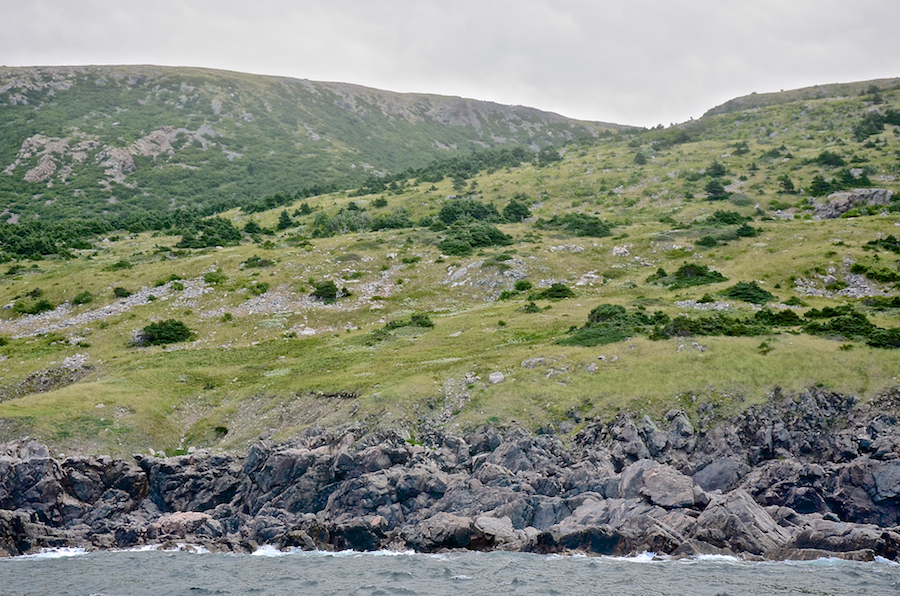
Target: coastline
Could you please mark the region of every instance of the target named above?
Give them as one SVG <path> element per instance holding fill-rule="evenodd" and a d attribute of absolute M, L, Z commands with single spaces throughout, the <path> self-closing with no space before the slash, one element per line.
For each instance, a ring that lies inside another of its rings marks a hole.
<path fill-rule="evenodd" d="M 433 431 L 413 445 L 396 432 L 329 431 L 314 429 L 283 445 L 262 440 L 242 455 L 203 453 L 166 458 L 136 455 L 133 460 L 93 457 L 51 458 L 47 448 L 31 440 L 0 446 L 0 556 L 15 556 L 52 548 L 117 549 L 195 544 L 211 552 L 251 553 L 263 546 L 281 550 L 440 552 L 460 550 L 631 556 L 644 552 L 675 557 L 722 555 L 747 560 L 807 560 L 830 557 L 859 561 L 900 559 L 900 431 L 894 413 L 900 402 L 896 388 L 868 404 L 817 387 L 791 399 L 778 397 L 730 420 L 695 429 L 685 411 L 671 410 L 662 421 L 623 414 L 608 424 L 591 423 L 569 438 L 482 427 L 461 437 Z"/>

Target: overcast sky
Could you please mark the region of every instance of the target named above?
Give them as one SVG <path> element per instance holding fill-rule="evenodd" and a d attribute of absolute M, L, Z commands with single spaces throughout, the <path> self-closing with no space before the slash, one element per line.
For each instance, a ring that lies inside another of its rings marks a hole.
<path fill-rule="evenodd" d="M 540 108 L 576 118 L 648 126 L 686 121 L 735 96 L 822 84 L 900 76 L 900 0 L 327 0 L 0 0 L 0 63 L 9 66 L 89 64 L 149 64 L 204 67 L 358 84 L 395 91 L 453 95 Z"/>

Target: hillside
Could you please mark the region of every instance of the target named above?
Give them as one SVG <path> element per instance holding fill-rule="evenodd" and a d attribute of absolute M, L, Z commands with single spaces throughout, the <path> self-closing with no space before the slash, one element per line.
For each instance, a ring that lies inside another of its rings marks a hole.
<path fill-rule="evenodd" d="M 263 436 L 285 439 L 312 425 L 399 429 L 412 441 L 431 428 L 466 429 L 484 424 L 570 434 L 590 420 L 609 420 L 624 409 L 659 419 L 673 408 L 683 409 L 699 429 L 760 402 L 817 385 L 871 399 L 898 385 L 900 237 L 900 86 L 896 80 L 860 83 L 855 94 L 796 98 L 718 114 L 670 128 L 591 135 L 535 153 L 493 149 L 444 161 L 395 166 L 420 168 L 414 176 L 359 177 L 355 187 L 309 196 L 274 180 L 251 201 L 208 218 L 171 222 L 154 230 L 86 230 L 79 246 L 58 254 L 10 261 L 0 281 L 0 331 L 6 342 L 0 349 L 0 440 L 30 434 L 64 452 L 182 452 L 198 448 L 239 448 Z M 16 225 L 3 226 L 6 256 L 14 256 Z M 246 155 L 267 153 L 268 138 L 239 149 Z M 385 151 L 375 127 L 370 142 L 374 152 Z M 361 147 L 351 163 L 375 163 Z M 20 148 L 4 149 L 6 162 L 14 163 Z"/>
<path fill-rule="evenodd" d="M 194 207 L 208 214 L 277 191 L 321 192 L 325 188 L 347 188 L 371 174 L 394 173 L 426 164 L 436 157 L 498 146 L 520 146 L 536 149 L 623 128 L 615 125 L 574 121 L 556 114 L 453 97 L 393 93 L 358 86 L 199 69 L 146 66 L 87 66 L 81 67 L 0 68 L 0 209 L 17 218 L 105 217 L 127 219 L 180 206 Z"/>

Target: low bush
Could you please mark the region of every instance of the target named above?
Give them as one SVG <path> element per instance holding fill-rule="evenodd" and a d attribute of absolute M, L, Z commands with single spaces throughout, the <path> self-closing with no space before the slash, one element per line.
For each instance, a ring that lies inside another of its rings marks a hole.
<path fill-rule="evenodd" d="M 760 287 L 756 282 L 739 282 L 733 286 L 722 291 L 721 294 L 726 297 L 755 304 L 763 304 L 775 301 L 777 297 Z"/>
<path fill-rule="evenodd" d="M 313 282 L 313 291 L 310 295 L 314 298 L 322 301 L 327 304 L 335 302 L 338 297 L 338 289 L 335 283 L 330 280 Z"/>
<path fill-rule="evenodd" d="M 611 226 L 597 217 L 581 213 L 568 213 L 562 216 L 556 215 L 547 220 L 543 219 L 539 219 L 534 225 L 535 228 L 543 230 L 557 230 L 562 231 L 570 235 L 580 237 L 593 237 L 598 238 L 612 236 Z"/>
<path fill-rule="evenodd" d="M 574 292 L 567 286 L 561 283 L 554 283 L 549 287 L 537 292 L 533 293 L 529 296 L 529 300 L 535 300 L 539 299 L 548 300 L 558 300 L 567 299 L 575 296 Z"/>
<path fill-rule="evenodd" d="M 704 265 L 693 263 L 685 263 L 672 275 L 667 274 L 664 269 L 660 268 L 656 273 L 647 278 L 647 282 L 668 287 L 672 289 L 677 289 L 700 285 L 705 285 L 727 281 L 726 277 Z"/>
<path fill-rule="evenodd" d="M 213 285 L 221 284 L 227 280 L 227 276 L 226 276 L 217 270 L 211 271 L 204 274 L 204 282 Z"/>
<path fill-rule="evenodd" d="M 143 328 L 143 333 L 139 339 L 138 343 L 149 345 L 160 345 L 188 341 L 194 337 L 193 333 L 182 321 L 172 319 L 157 322 L 153 322 Z"/>
<path fill-rule="evenodd" d="M 14 303 L 13 310 L 14 312 L 22 314 L 33 315 L 52 310 L 56 307 L 51 302 L 46 299 L 41 298 L 33 301 L 18 301 Z"/>
<path fill-rule="evenodd" d="M 81 305 L 89 303 L 93 301 L 93 295 L 88 291 L 82 291 L 74 296 L 72 300 L 72 305 Z"/>
<path fill-rule="evenodd" d="M 261 258 L 257 255 L 253 255 L 246 261 L 241 264 L 245 268 L 264 268 L 271 267 L 275 265 L 275 261 L 270 259 Z"/>

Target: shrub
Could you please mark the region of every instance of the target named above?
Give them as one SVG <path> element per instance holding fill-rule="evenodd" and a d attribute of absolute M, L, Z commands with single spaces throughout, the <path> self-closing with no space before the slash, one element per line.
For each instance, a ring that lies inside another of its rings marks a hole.
<path fill-rule="evenodd" d="M 516 281 L 514 285 L 514 290 L 517 292 L 522 292 L 530 290 L 533 286 L 532 282 L 522 279 Z"/>
<path fill-rule="evenodd" d="M 279 220 L 275 228 L 280 231 L 286 230 L 294 225 L 294 223 L 289 215 L 286 210 L 282 210 L 279 216 Z"/>
<path fill-rule="evenodd" d="M 222 283 L 227 280 L 226 276 L 217 270 L 211 271 L 204 274 L 204 282 L 214 285 Z"/>
<path fill-rule="evenodd" d="M 763 309 L 754 314 L 754 319 L 760 322 L 773 327 L 782 326 L 794 326 L 803 324 L 802 319 L 794 312 L 790 310 L 785 310 L 774 312 L 769 309 Z"/>
<path fill-rule="evenodd" d="M 653 326 L 661 327 L 669 323 L 668 316 L 658 311 L 649 316 L 640 309 L 630 313 L 624 306 L 608 304 L 601 304 L 592 310 L 589 314 L 587 323 L 581 328 L 572 330 L 569 337 L 559 341 L 560 344 L 586 347 L 614 343 L 642 333 L 646 333 L 648 327 Z"/>
<path fill-rule="evenodd" d="M 72 300 L 72 305 L 81 305 L 89 303 L 93 300 L 93 295 L 88 291 L 82 291 L 75 296 Z"/>
<path fill-rule="evenodd" d="M 717 210 L 707 218 L 705 223 L 713 225 L 739 225 L 751 220 L 752 218 L 743 216 L 736 212 L 731 211 Z"/>
<path fill-rule="evenodd" d="M 388 203 L 387 199 L 383 197 L 378 197 L 380 198 L 376 198 L 372 203 L 373 208 L 382 208 L 387 207 Z"/>
<path fill-rule="evenodd" d="M 457 199 L 448 201 L 444 204 L 438 214 L 438 217 L 444 224 L 449 225 L 457 221 L 468 219 L 483 221 L 498 222 L 502 219 L 494 204 L 487 204 L 471 199 Z"/>
<path fill-rule="evenodd" d="M 18 301 L 14 304 L 13 311 L 17 313 L 24 314 L 33 315 L 52 310 L 56 307 L 53 304 L 47 300 L 42 298 L 31 302 L 26 302 Z"/>
<path fill-rule="evenodd" d="M 543 309 L 535 304 L 535 302 L 531 301 L 522 308 L 523 312 L 528 313 L 537 313 L 542 312 Z"/>
<path fill-rule="evenodd" d="M 256 255 L 253 255 L 246 261 L 241 264 L 245 268 L 262 268 L 271 267 L 275 265 L 274 260 L 261 258 Z"/>
<path fill-rule="evenodd" d="M 695 263 L 684 263 L 673 275 L 666 275 L 666 272 L 661 268 L 647 279 L 647 283 L 654 283 L 676 289 L 700 285 L 712 284 L 722 282 L 728 280 L 723 275 L 715 271 L 709 269 L 707 266 Z"/>
<path fill-rule="evenodd" d="M 485 248 L 491 246 L 505 246 L 513 243 L 513 239 L 495 227 L 485 222 L 468 220 L 470 221 L 457 221 L 447 229 L 447 237 L 438 244 L 439 249 L 446 254 L 454 256 L 467 256 L 473 253 L 476 248 Z"/>
<path fill-rule="evenodd" d="M 269 288 L 269 283 L 265 282 L 256 282 L 251 284 L 249 288 L 253 294 L 258 296 L 263 294 L 267 292 Z"/>
<path fill-rule="evenodd" d="M 747 283 L 745 282 L 739 282 L 733 286 L 722 291 L 722 295 L 733 299 L 756 304 L 763 304 L 777 300 L 775 296 L 769 292 L 763 289 L 754 282 Z"/>
<path fill-rule="evenodd" d="M 115 271 L 133 268 L 134 265 L 127 260 L 123 259 L 106 267 L 106 271 Z"/>
<path fill-rule="evenodd" d="M 712 178 L 706 185 L 704 189 L 707 194 L 707 199 L 712 201 L 717 200 L 724 200 L 728 198 L 729 194 L 725 189 L 722 183 L 718 179 Z"/>
<path fill-rule="evenodd" d="M 118 287 L 113 288 L 113 293 L 116 298 L 126 298 L 132 295 L 132 292 L 124 288 L 116 286 Z"/>
<path fill-rule="evenodd" d="M 561 283 L 553 283 L 551 286 L 533 294 L 528 298 L 531 300 L 541 299 L 548 300 L 558 300 L 570 298 L 575 296 L 574 292 L 567 286 Z"/>
<path fill-rule="evenodd" d="M 503 210 L 503 215 L 506 220 L 510 222 L 519 222 L 530 216 L 530 210 L 528 205 L 522 200 L 519 197 L 525 198 L 524 195 L 518 195 L 510 200 Z"/>
<path fill-rule="evenodd" d="M 314 289 L 311 295 L 314 298 L 322 301 L 325 303 L 332 303 L 338 298 L 338 289 L 334 282 L 330 280 L 313 282 Z"/>
<path fill-rule="evenodd" d="M 606 237 L 612 235 L 611 228 L 609 224 L 594 216 L 581 213 L 568 213 L 562 216 L 556 215 L 548 220 L 540 219 L 534 224 L 537 229 L 547 230 L 554 229 L 562 231 L 574 236 L 583 237 Z"/>
<path fill-rule="evenodd" d="M 433 328 L 434 324 L 427 314 L 414 314 L 407 320 L 394 320 L 389 322 L 383 327 L 372 331 L 365 342 L 369 345 L 388 340 L 392 338 L 390 331 L 404 327 L 429 328 Z"/>
<path fill-rule="evenodd" d="M 719 244 L 718 240 L 714 237 L 710 235 L 705 235 L 697 240 L 695 243 L 696 245 L 708 248 L 712 248 L 718 246 Z"/>
<path fill-rule="evenodd" d="M 158 345 L 174 343 L 190 340 L 194 337 L 193 332 L 182 322 L 174 319 L 170 319 L 159 322 L 153 322 L 143 328 L 143 334 L 139 343 L 150 345 Z"/>

